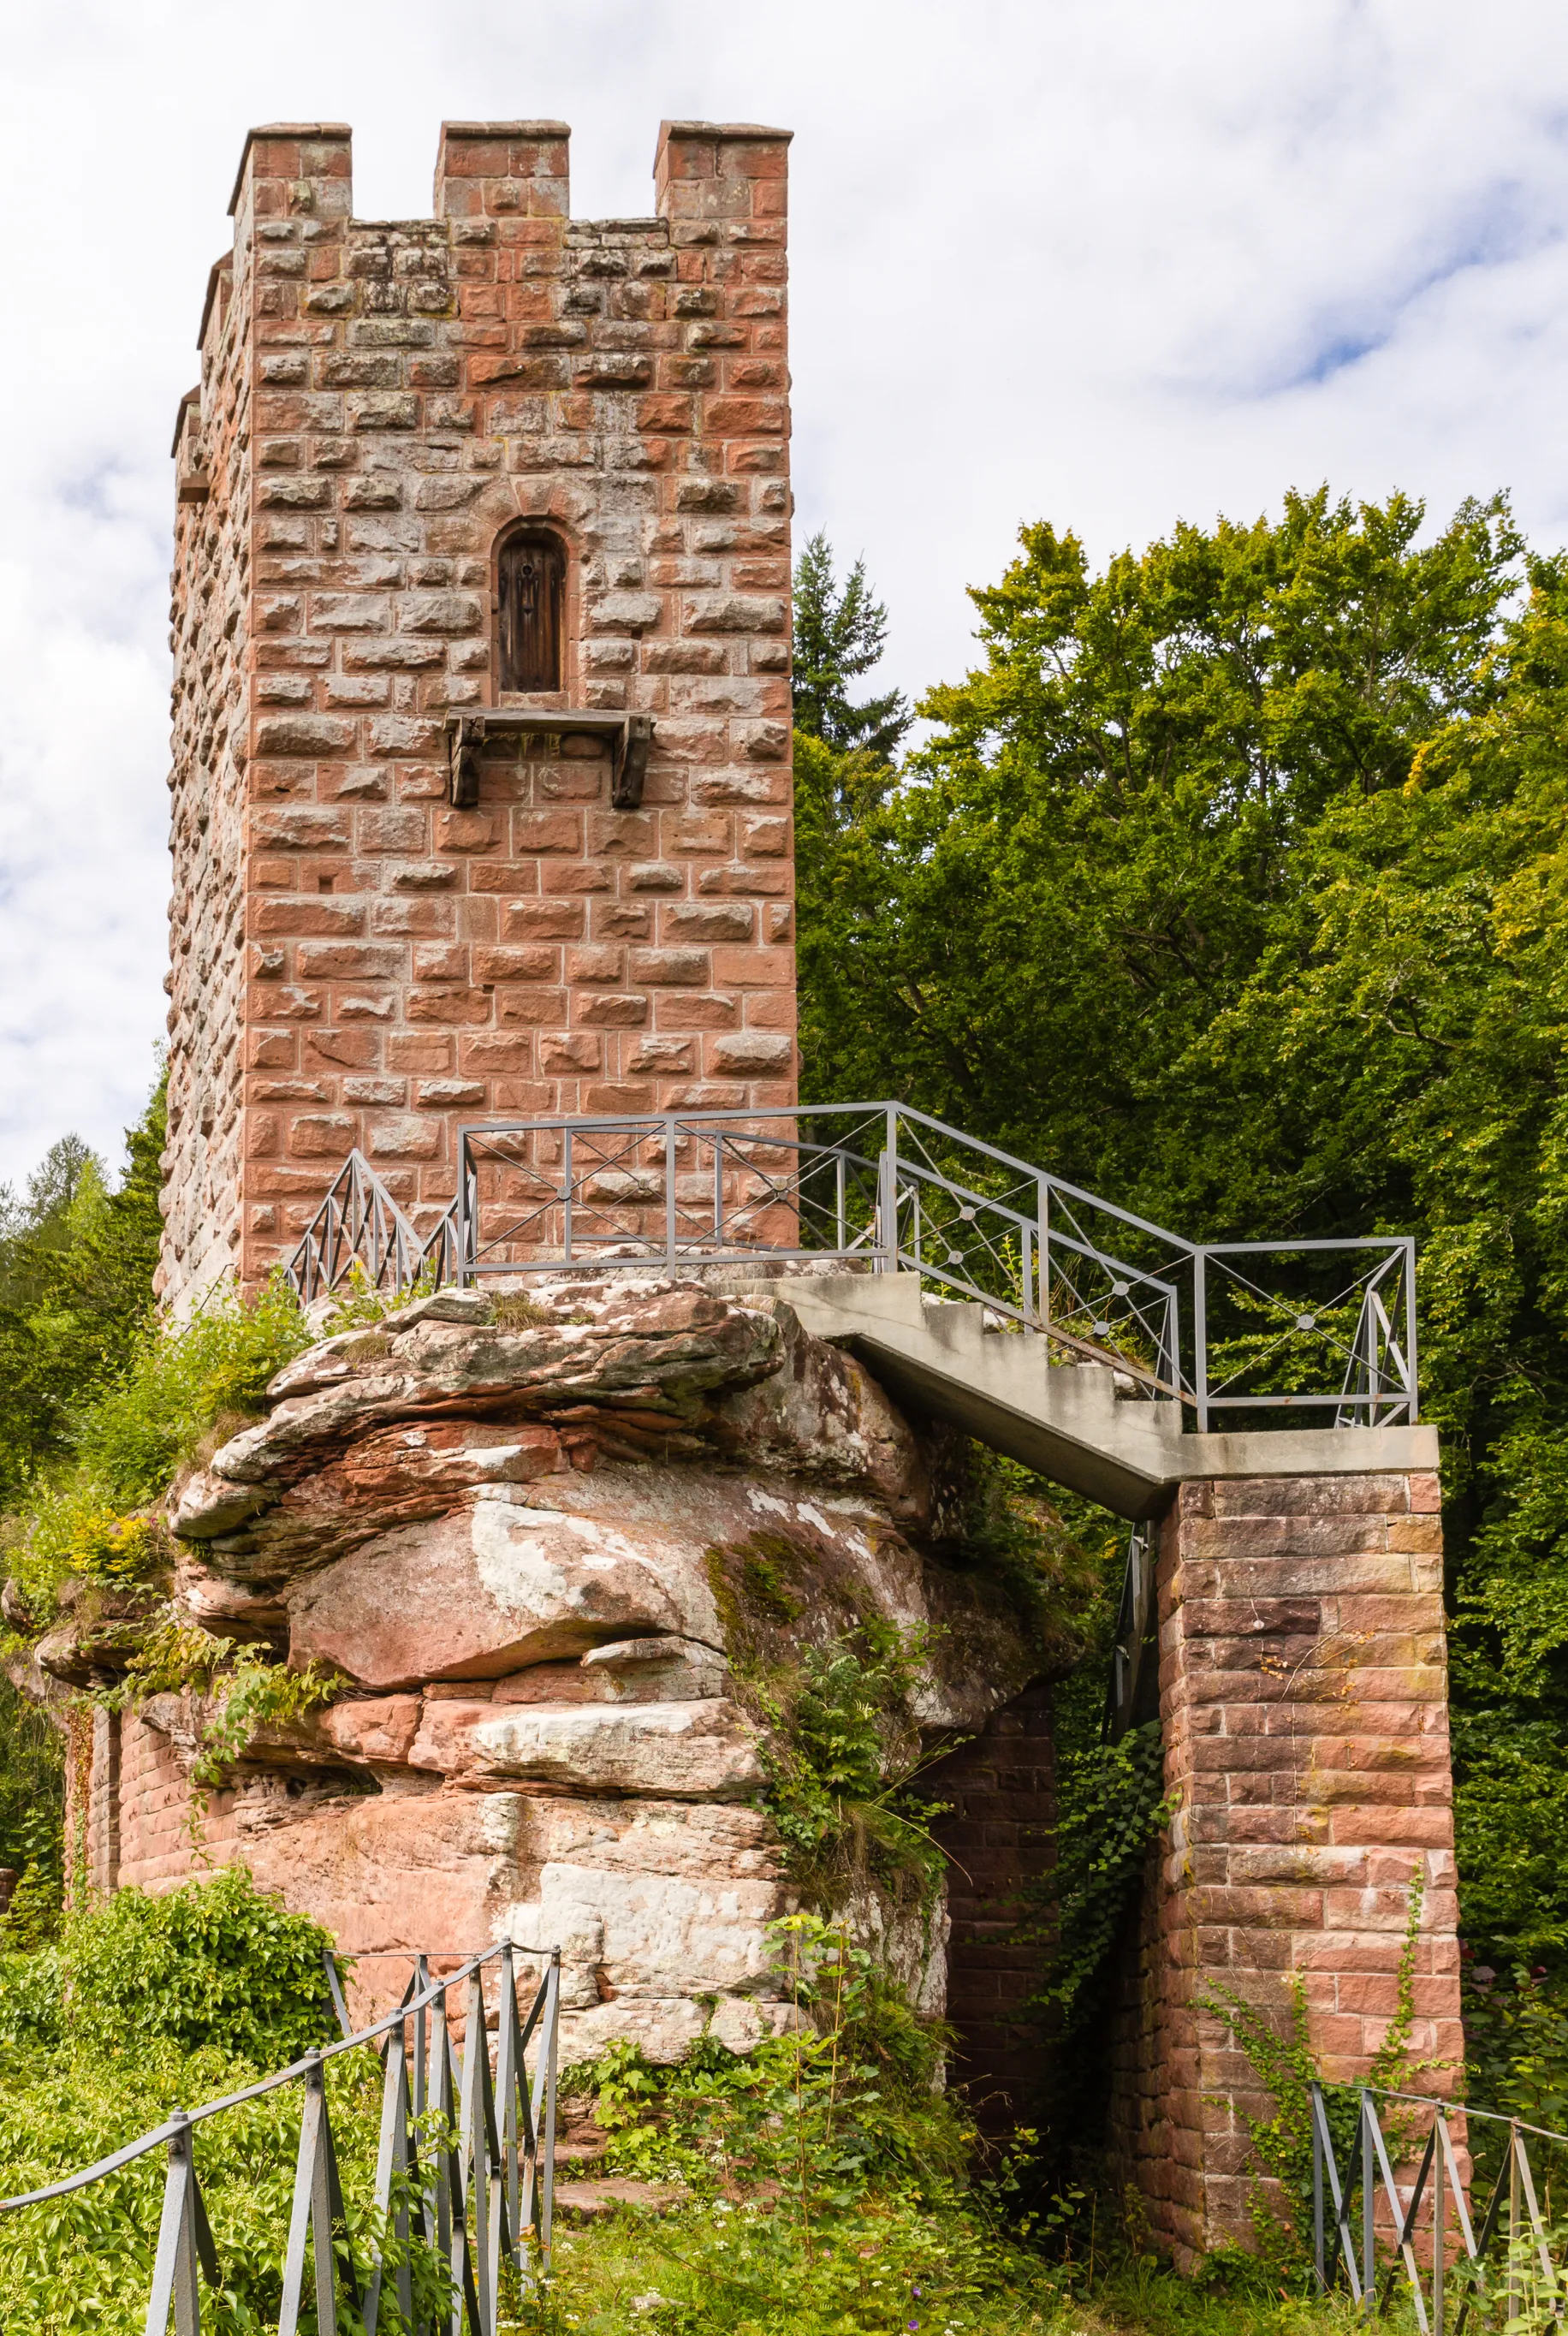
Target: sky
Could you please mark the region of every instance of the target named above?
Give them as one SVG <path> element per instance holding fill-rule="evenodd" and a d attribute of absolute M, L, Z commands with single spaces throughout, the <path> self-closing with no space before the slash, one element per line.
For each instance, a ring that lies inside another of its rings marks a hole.
<path fill-rule="evenodd" d="M 246 127 L 271 120 L 344 120 L 355 127 L 355 210 L 364 218 L 426 214 L 440 120 L 559 116 L 570 122 L 576 215 L 647 214 L 659 118 L 749 120 L 790 127 L 796 542 L 819 527 L 867 569 L 890 613 L 889 681 L 916 694 L 972 661 L 969 586 L 996 579 L 1026 521 L 1073 527 L 1096 560 L 1190 521 L 1273 511 L 1292 483 L 1372 499 L 1402 486 L 1440 520 L 1465 496 L 1507 489 L 1528 536 L 1544 549 L 1568 540 L 1568 17 L 1543 0 L 80 0 L 6 14 L 0 85 L 0 215 L 5 221 L 0 380 L 0 1180 L 20 1181 L 54 1137 L 74 1129 L 113 1160 L 150 1085 L 164 1013 L 170 438 L 178 399 L 196 378 L 195 336 L 209 264 L 230 241 L 226 206 Z"/>

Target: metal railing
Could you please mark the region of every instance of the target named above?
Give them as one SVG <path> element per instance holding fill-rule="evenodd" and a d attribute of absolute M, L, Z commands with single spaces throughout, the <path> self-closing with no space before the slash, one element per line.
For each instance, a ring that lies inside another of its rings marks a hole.
<path fill-rule="evenodd" d="M 327 1986 L 344 2036 L 262 2079 L 190 2111 L 176 2109 L 158 2127 L 77 2174 L 0 2202 L 5 2214 L 72 2195 L 161 2147 L 167 2151 L 167 2173 L 146 2321 L 147 2336 L 165 2336 L 172 2306 L 177 2336 L 200 2336 L 202 2282 L 216 2295 L 225 2284 L 199 2180 L 194 2140 L 200 2124 L 292 2084 L 302 2088 L 301 2121 L 288 2230 L 283 2253 L 279 2336 L 296 2336 L 305 2307 L 307 2253 L 317 2327 L 337 2330 L 341 2302 L 367 2336 L 375 2336 L 388 2289 L 394 2294 L 398 2324 L 416 2336 L 436 2336 L 415 2321 L 409 2241 L 415 2233 L 447 2267 L 455 2301 L 441 2336 L 497 2336 L 502 2258 L 510 2262 L 526 2288 L 550 2271 L 553 2209 L 560 1952 L 501 1944 L 467 1959 L 448 1977 L 432 1977 L 429 1954 L 413 1953 L 414 1971 L 398 2008 L 361 2029 L 353 2029 L 335 1956 L 326 1956 Z M 372 2194 L 376 2226 L 395 2240 L 388 2264 L 373 2239 L 363 2278 L 354 2258 L 324 2076 L 327 2061 L 380 2042 L 384 2067 L 379 2145 Z M 495 2066 L 492 2071 L 482 1972 L 493 1963 L 500 1981 Z M 544 1967 L 525 2014 L 520 2003 L 519 1954 Z M 463 2051 L 453 2041 L 447 1996 L 464 1987 Z M 536 2053 L 531 2085 L 525 2062 L 531 2042 Z"/>
<path fill-rule="evenodd" d="M 360 1153 L 352 1154 L 287 1269 L 299 1292 L 309 1299 L 359 1274 L 377 1289 L 592 1270 L 639 1260 L 673 1274 L 699 1264 L 837 1259 L 871 1271 L 914 1270 L 936 1294 L 984 1302 L 1000 1323 L 1047 1338 L 1058 1358 L 1111 1363 L 1145 1396 L 1182 1402 L 1201 1432 L 1220 1414 L 1290 1410 L 1339 1426 L 1413 1423 L 1417 1416 L 1414 1241 L 1404 1236 L 1197 1244 L 908 1106 L 884 1104 L 551 1119 L 461 1127 L 455 1196 L 422 1241 Z"/>
<path fill-rule="evenodd" d="M 1364 2088 L 1359 2092 L 1344 2168 L 1336 2152 L 1328 2098 L 1320 2083 L 1309 2086 L 1312 2146 L 1313 2266 L 1319 2290 L 1329 2292 L 1342 2270 L 1351 2300 L 1368 2316 L 1386 2312 L 1402 2271 L 1421 2336 L 1446 2336 L 1453 2294 L 1461 2299 L 1454 2336 L 1461 2336 L 1471 2312 L 1496 2298 L 1504 2305 L 1504 2323 L 1520 2326 L 1522 2290 L 1539 2273 L 1550 2318 L 1560 2314 L 1564 2274 L 1554 2266 L 1525 2138 L 1568 2149 L 1568 2136 L 1489 2111 L 1407 2093 Z M 1503 2150 L 1478 2229 L 1472 2220 L 1458 2149 L 1469 2150 L 1468 2127 L 1475 2122 L 1497 2129 Z M 1489 2285 L 1488 2257 L 1502 2240 L 1502 2277 Z M 1414 2178 L 1401 2186 L 1395 2167 L 1414 2161 Z M 1467 2129 L 1456 2148 L 1450 2120 L 1456 2117 Z M 1387 2126 L 1378 2100 L 1398 2105 Z M 1430 2269 L 1424 2273 L 1417 2247 L 1424 2237 Z M 1386 2260 L 1378 2258 L 1380 2219 Z"/>

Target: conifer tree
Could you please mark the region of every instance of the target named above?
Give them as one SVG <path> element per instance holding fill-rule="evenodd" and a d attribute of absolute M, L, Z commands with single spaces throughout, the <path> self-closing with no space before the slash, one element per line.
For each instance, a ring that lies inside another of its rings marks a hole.
<path fill-rule="evenodd" d="M 809 540 L 797 563 L 794 579 L 794 702 L 795 728 L 839 752 L 865 751 L 884 764 L 891 759 L 913 717 L 902 693 L 894 689 L 857 706 L 849 698 L 849 686 L 877 666 L 883 653 L 887 625 L 886 607 L 872 598 L 862 559 L 857 560 L 842 587 L 836 582 L 833 548 L 821 530 Z"/>

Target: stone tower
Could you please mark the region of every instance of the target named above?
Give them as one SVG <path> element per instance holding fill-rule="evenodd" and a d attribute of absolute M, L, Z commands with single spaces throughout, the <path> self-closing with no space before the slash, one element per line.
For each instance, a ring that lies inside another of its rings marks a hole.
<path fill-rule="evenodd" d="M 170 1127 L 162 1296 L 180 1307 L 226 1271 L 251 1284 L 289 1251 L 350 1148 L 358 1144 L 422 1229 L 452 1196 L 455 1125 L 488 1117 L 789 1103 L 794 1095 L 789 659 L 790 513 L 785 286 L 786 132 L 748 125 L 663 124 L 649 219 L 572 221 L 565 124 L 487 122 L 443 127 L 431 219 L 372 223 L 353 217 L 349 130 L 338 124 L 275 124 L 249 133 L 233 196 L 234 248 L 213 268 L 200 327 L 201 376 L 176 426 Z"/>

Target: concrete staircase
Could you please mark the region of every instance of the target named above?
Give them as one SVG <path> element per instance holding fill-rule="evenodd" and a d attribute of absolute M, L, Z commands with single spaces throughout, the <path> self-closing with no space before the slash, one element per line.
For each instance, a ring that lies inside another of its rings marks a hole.
<path fill-rule="evenodd" d="M 1437 1469 L 1437 1431 L 1427 1426 L 1298 1428 L 1200 1436 L 1183 1431 L 1182 1405 L 1141 1394 L 1132 1378 L 1109 1366 L 1055 1360 L 1047 1337 L 1007 1323 L 982 1304 L 925 1298 L 918 1273 L 793 1275 L 778 1289 L 811 1333 L 854 1351 L 901 1404 L 954 1424 L 987 1445 L 1132 1520 L 1161 1510 L 1181 1482 L 1200 1479 L 1359 1475 Z"/>

